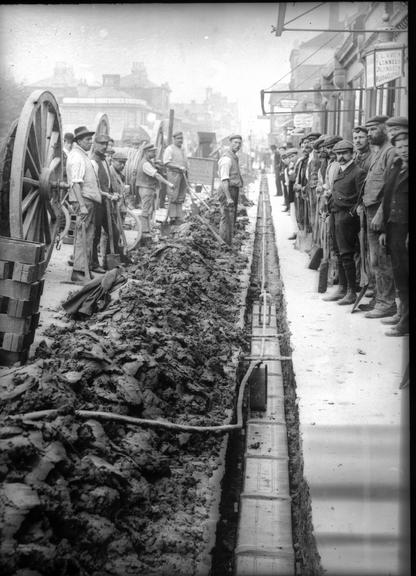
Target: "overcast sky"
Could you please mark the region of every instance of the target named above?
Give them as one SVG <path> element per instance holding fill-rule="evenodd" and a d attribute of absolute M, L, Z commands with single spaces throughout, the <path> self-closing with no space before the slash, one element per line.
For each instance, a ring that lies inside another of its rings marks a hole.
<path fill-rule="evenodd" d="M 30 83 L 51 76 L 56 62 L 61 61 L 72 64 L 76 78 L 84 78 L 89 82 L 100 81 L 103 73 L 129 74 L 133 60 L 144 62 L 150 80 L 158 84 L 168 82 L 172 90 L 171 101 L 175 102 L 203 101 L 207 85 L 223 93 L 232 101 L 239 100 L 242 119 L 254 118 L 261 113 L 259 91 L 268 87 L 289 71 L 289 55 L 296 41 L 308 40 L 313 34 L 286 32 L 278 39 L 271 31 L 271 26 L 276 24 L 278 7 L 276 2 L 269 3 L 146 4 L 0 5 L 0 55 L 2 67 L 11 70 L 17 80 Z M 314 26 L 326 26 L 328 22 L 328 3 L 291 25 L 301 27 L 308 24 Z M 318 3 L 288 3 L 286 20 L 307 10 Z M 353 3 L 340 2 L 342 13 Z"/>

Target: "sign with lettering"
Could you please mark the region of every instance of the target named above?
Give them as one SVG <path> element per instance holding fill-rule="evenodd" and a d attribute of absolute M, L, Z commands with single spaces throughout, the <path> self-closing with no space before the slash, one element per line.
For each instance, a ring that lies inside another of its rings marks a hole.
<path fill-rule="evenodd" d="M 210 158 L 206 158 L 188 157 L 189 170 L 188 171 L 188 178 L 191 183 L 197 185 L 204 185 L 213 186 L 214 180 L 216 173 L 217 164 L 216 160 Z"/>
<path fill-rule="evenodd" d="M 313 115 L 311 114 L 295 114 L 294 116 L 293 123 L 296 129 L 297 128 L 312 128 L 313 122 Z"/>
<path fill-rule="evenodd" d="M 292 109 L 298 102 L 298 100 L 292 99 L 283 99 L 281 100 L 280 101 L 280 105 L 285 108 L 289 108 Z"/>
<path fill-rule="evenodd" d="M 402 75 L 403 63 L 403 50 L 400 48 L 397 49 L 383 50 L 376 50 L 375 55 L 375 67 L 376 87 L 392 81 L 398 78 Z"/>

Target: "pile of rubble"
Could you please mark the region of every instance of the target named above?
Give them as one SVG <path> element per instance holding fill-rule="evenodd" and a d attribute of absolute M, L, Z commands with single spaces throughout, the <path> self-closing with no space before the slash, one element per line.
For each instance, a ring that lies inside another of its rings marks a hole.
<path fill-rule="evenodd" d="M 147 249 L 126 274 L 127 282 L 113 293 L 110 303 L 92 316 L 79 316 L 64 327 L 49 326 L 31 364 L 9 370 L 1 385 L 0 479 L 2 483 L 0 505 L 2 535 L 0 570 L 6 576 L 60 576 L 194 575 L 206 537 L 204 526 L 212 496 L 209 480 L 218 466 L 222 435 L 171 430 L 163 423 L 212 426 L 230 422 L 236 393 L 235 368 L 231 361 L 247 343 L 243 332 L 236 328 L 240 310 L 241 274 L 248 262 L 239 249 L 249 236 L 245 230 L 248 219 L 241 218 L 232 249 L 219 244 L 208 229 L 193 219 L 184 225 L 176 237 L 155 250 Z M 156 421 L 160 426 L 133 425 L 119 420 L 116 416 Z M 103 412 L 115 416 L 105 421 L 98 416 Z M 83 411 L 93 415 L 81 417 Z"/>

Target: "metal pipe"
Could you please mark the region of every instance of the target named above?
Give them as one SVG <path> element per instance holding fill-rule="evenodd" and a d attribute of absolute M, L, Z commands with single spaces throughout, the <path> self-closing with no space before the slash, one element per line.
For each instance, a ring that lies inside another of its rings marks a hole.
<path fill-rule="evenodd" d="M 278 90 L 262 90 L 261 93 L 264 94 L 282 94 L 303 93 L 342 92 L 361 91 L 365 91 L 374 89 L 379 90 L 396 90 L 403 89 L 407 90 L 407 86 L 399 86 L 395 87 L 389 86 L 377 86 L 379 87 L 363 88 L 359 87 L 355 88 L 342 88 L 344 89 L 336 88 L 314 89 L 308 89 Z"/>
<path fill-rule="evenodd" d="M 351 33 L 349 34 L 356 33 L 372 33 L 389 32 L 393 33 L 402 32 L 408 32 L 408 29 L 392 29 L 388 28 L 384 29 L 356 29 L 352 30 L 344 29 L 326 29 L 304 28 L 287 28 L 283 27 L 283 32 L 288 31 L 316 32 L 330 32 Z"/>

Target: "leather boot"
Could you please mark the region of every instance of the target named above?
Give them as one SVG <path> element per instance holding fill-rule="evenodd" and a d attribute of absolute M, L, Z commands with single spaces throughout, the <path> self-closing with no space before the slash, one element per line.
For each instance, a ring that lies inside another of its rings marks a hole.
<path fill-rule="evenodd" d="M 348 289 L 347 292 L 343 298 L 336 303 L 339 305 L 350 305 L 355 303 L 356 297 L 356 292 L 352 289 Z"/>
<path fill-rule="evenodd" d="M 347 292 L 347 288 L 346 286 L 338 285 L 337 290 L 331 295 L 330 295 L 323 297 L 324 302 L 325 301 L 336 301 L 340 300 L 346 296 Z"/>

